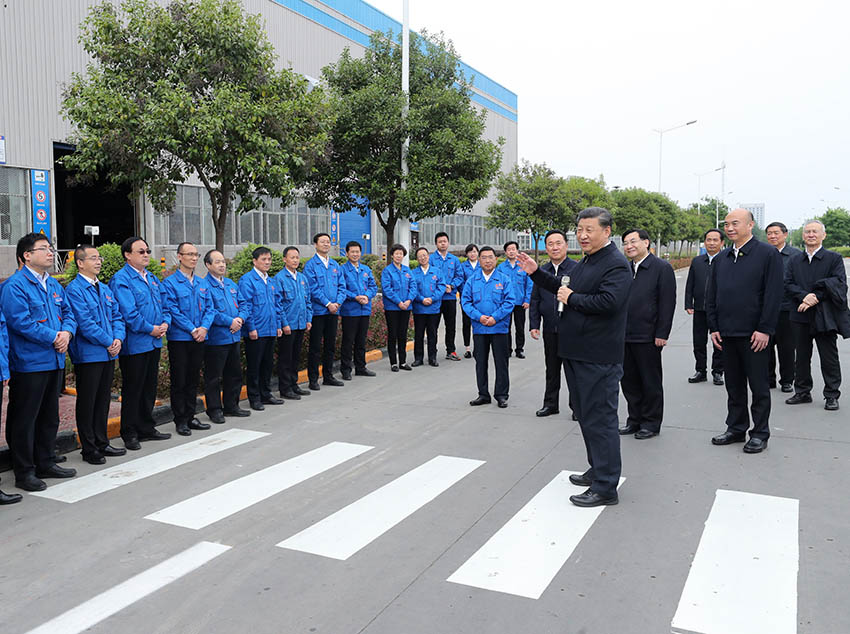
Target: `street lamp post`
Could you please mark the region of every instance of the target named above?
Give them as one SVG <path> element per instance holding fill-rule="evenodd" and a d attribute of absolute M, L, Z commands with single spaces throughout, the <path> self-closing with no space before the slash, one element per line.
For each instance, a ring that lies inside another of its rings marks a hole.
<path fill-rule="evenodd" d="M 725 177 L 726 167 L 725 160 L 721 162 L 721 166 L 715 169 L 714 171 L 721 171 L 721 202 L 725 203 Z M 716 200 L 716 227 L 719 228 L 719 205 Z"/>
<path fill-rule="evenodd" d="M 663 134 L 668 132 L 694 124 L 698 121 L 696 120 L 692 120 L 685 123 L 665 129 L 653 129 L 653 131 L 659 134 L 659 165 L 658 174 L 659 172 L 658 181 L 658 192 L 661 193 L 662 189 L 662 161 L 663 139 Z"/>

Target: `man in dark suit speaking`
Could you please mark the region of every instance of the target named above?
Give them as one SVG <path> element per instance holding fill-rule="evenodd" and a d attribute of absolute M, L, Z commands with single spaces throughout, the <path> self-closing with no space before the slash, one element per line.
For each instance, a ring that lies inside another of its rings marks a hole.
<path fill-rule="evenodd" d="M 618 422 L 619 381 L 622 375 L 628 297 L 632 279 L 631 269 L 626 259 L 610 240 L 612 220 L 611 214 L 603 208 L 591 207 L 579 212 L 576 235 L 585 256 L 573 270 L 569 286 L 563 286 L 555 276 L 539 269 L 536 262 L 525 254 L 518 255 L 521 266 L 541 288 L 553 293 L 564 306 L 558 326 L 558 353 L 565 361 L 568 385 L 574 410 L 578 417 L 586 447 L 590 468 L 583 474 L 569 476 L 572 483 L 589 488 L 583 493 L 569 498 L 577 506 L 593 507 L 618 503 L 617 486 L 621 470 L 621 464 Z"/>

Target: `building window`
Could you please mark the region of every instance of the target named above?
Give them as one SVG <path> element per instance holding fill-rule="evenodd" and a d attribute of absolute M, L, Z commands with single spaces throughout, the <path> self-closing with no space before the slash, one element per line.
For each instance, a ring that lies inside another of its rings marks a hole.
<path fill-rule="evenodd" d="M 0 167 L 0 245 L 16 245 L 18 240 L 30 230 L 31 205 L 28 169 L 5 167 Z"/>

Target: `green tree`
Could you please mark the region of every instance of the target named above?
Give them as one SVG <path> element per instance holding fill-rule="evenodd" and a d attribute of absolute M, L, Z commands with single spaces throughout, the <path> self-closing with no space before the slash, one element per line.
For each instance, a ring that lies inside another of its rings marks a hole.
<path fill-rule="evenodd" d="M 337 62 L 322 69 L 336 116 L 329 153 L 311 177 L 308 187 L 308 198 L 313 205 L 326 205 L 342 211 L 355 209 L 365 216 L 372 209 L 386 233 L 387 245 L 393 244 L 396 224 L 403 217 L 417 220 L 469 210 L 487 194 L 500 165 L 502 139 L 495 143 L 482 139 L 486 115 L 471 104 L 469 81 L 463 76 L 453 45 L 440 37 L 411 34 L 409 112 L 404 116 L 405 96 L 400 87 L 402 52 L 391 34 L 373 33 L 370 44 L 362 58 L 354 58 L 347 48 Z M 409 138 L 408 173 L 404 188 L 401 165 L 401 149 L 404 138 Z"/>
<path fill-rule="evenodd" d="M 842 246 L 846 246 L 850 245 L 850 212 L 844 208 L 838 207 L 833 208 L 828 208 L 824 214 L 818 218 L 824 224 L 826 232 L 826 237 L 824 241 L 824 246 L 828 248 Z"/>
<path fill-rule="evenodd" d="M 560 181 L 559 194 L 563 199 L 562 209 L 566 212 L 563 217 L 555 220 L 555 226 L 565 231 L 575 228 L 578 213 L 588 207 L 596 206 L 608 209 L 612 206 L 612 198 L 605 185 L 604 178 L 600 175 L 599 179 L 593 179 L 577 176 L 571 176 Z"/>
<path fill-rule="evenodd" d="M 530 233 L 534 244 L 536 260 L 539 255 L 539 242 L 548 230 L 555 228 L 565 228 L 562 224 L 569 215 L 569 198 L 563 187 L 564 180 L 556 176 L 554 171 L 544 164 L 533 164 L 525 159 L 508 173 L 499 175 L 496 184 L 496 198 L 489 208 L 488 226 Z"/>
<path fill-rule="evenodd" d="M 287 199 L 310 172 L 314 161 L 326 151 L 330 115 L 321 90 L 310 91 L 306 79 L 288 69 L 275 70 L 276 56 L 258 17 L 246 15 L 239 0 L 172 0 L 163 6 L 150 0 L 126 0 L 120 10 L 107 1 L 93 7 L 82 26 L 80 41 L 92 58 L 84 74 L 75 74 L 64 90 L 62 111 L 76 128 L 72 139 L 78 150 L 64 161 L 85 176 L 106 172 L 113 184 L 128 183 L 143 190 L 159 212 L 172 210 L 177 184 L 196 174 L 210 195 L 217 249 L 222 249 L 228 213 L 235 206 L 236 214 L 261 207 L 263 195 Z"/>
<path fill-rule="evenodd" d="M 630 229 L 642 228 L 648 231 L 653 240 L 659 244 L 665 244 L 678 237 L 681 211 L 677 204 L 664 194 L 648 191 L 637 187 L 617 190 L 612 193 L 613 205 L 611 209 L 616 232 L 620 233 Z"/>
<path fill-rule="evenodd" d="M 730 210 L 726 204 L 715 197 L 705 196 L 697 203 L 692 203 L 687 210 L 692 210 L 696 212 L 700 215 L 710 220 L 710 226 L 705 229 L 722 227 L 723 220 Z M 714 223 L 717 218 L 719 220 L 719 224 Z"/>

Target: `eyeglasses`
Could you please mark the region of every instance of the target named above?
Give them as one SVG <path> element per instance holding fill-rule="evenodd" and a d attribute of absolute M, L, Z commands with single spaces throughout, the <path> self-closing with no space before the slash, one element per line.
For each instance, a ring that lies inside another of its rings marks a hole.
<path fill-rule="evenodd" d="M 93 256 L 89 256 L 83 259 L 87 260 L 98 261 L 102 261 L 103 257 L 99 255 L 95 255 Z"/>
<path fill-rule="evenodd" d="M 145 249 L 143 249 L 136 251 L 136 253 L 142 255 L 142 254 L 146 254 L 150 255 L 152 252 L 153 251 L 149 248 Z"/>
<path fill-rule="evenodd" d="M 192 258 L 197 258 L 201 255 L 197 252 L 178 252 L 178 255 L 181 255 L 186 256 Z"/>
<path fill-rule="evenodd" d="M 33 252 L 40 251 L 51 252 L 51 253 L 55 250 L 51 247 L 36 247 L 38 248 L 29 249 L 28 252 Z"/>

